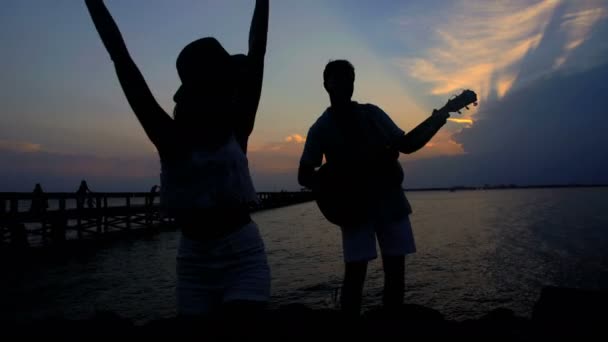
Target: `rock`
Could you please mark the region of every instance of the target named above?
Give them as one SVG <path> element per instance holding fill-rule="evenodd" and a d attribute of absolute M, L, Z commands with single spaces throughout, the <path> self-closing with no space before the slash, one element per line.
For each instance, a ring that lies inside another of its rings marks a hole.
<path fill-rule="evenodd" d="M 356 341 L 395 340 L 457 340 L 478 341 L 585 340 L 604 340 L 608 337 L 602 328 L 608 320 L 606 314 L 608 299 L 606 291 L 588 291 L 572 289 L 546 288 L 534 308 L 532 320 L 516 316 L 513 311 L 503 308 L 496 309 L 478 319 L 460 322 L 445 320 L 441 313 L 433 309 L 417 305 L 403 305 L 389 310 L 381 307 L 370 310 L 360 317 L 353 318 L 342 315 L 339 311 L 313 309 L 301 304 L 293 304 L 251 315 L 238 316 L 239 321 L 217 317 L 206 319 L 193 319 L 175 318 L 152 321 L 142 326 L 136 326 L 129 320 L 112 313 L 100 312 L 91 318 L 77 321 L 54 318 L 2 330 L 3 336 L 34 337 L 47 338 L 51 336 L 70 341 L 97 340 L 107 342 L 111 338 L 127 338 L 153 340 L 161 338 L 176 339 L 182 341 L 251 340 L 260 339 L 264 341 L 314 341 L 323 339 Z"/>
<path fill-rule="evenodd" d="M 605 327 L 608 322 L 607 307 L 608 309 L 608 291 L 595 291 L 567 288 L 547 287 L 542 290 L 541 295 L 534 307 L 532 317 L 532 321 L 537 335 L 558 337 L 571 336 L 579 338 L 585 336 L 601 336 L 608 337 Z"/>

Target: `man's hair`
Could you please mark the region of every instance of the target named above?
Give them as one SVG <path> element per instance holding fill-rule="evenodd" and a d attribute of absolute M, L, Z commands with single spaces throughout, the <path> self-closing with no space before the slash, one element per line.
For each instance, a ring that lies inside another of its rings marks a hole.
<path fill-rule="evenodd" d="M 325 82 L 330 76 L 338 74 L 349 74 L 354 80 L 355 74 L 355 70 L 352 64 L 347 60 L 331 60 L 326 66 L 323 73 L 323 78 Z"/>

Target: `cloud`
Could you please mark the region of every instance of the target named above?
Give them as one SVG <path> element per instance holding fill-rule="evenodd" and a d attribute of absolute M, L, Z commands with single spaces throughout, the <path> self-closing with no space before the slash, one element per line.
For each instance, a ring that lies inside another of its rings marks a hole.
<path fill-rule="evenodd" d="M 286 137 L 284 140 L 286 142 L 304 143 L 306 140 L 302 135 L 298 134 L 293 134 L 291 135 Z"/>
<path fill-rule="evenodd" d="M 605 108 L 602 98 L 608 91 L 608 86 L 605 81 L 608 77 L 608 64 L 585 72 L 573 74 L 557 74 L 537 81 L 520 90 L 512 92 L 499 101 L 488 103 L 480 114 L 483 118 L 453 137 L 468 153 L 455 157 L 444 157 L 413 161 L 407 164 L 410 184 L 420 186 L 482 185 L 486 183 L 547 184 L 566 183 L 608 184 L 608 145 L 604 136 L 608 130 L 608 122 L 605 118 Z"/>
<path fill-rule="evenodd" d="M 555 70 L 559 68 L 567 61 L 573 51 L 586 41 L 589 37 L 591 30 L 596 23 L 608 16 L 608 12 L 605 8 L 599 7 L 593 7 L 591 8 L 583 8 L 570 13 L 566 13 L 563 17 L 560 29 L 565 32 L 567 38 L 564 44 L 564 48 L 562 54 L 556 58 L 553 66 Z M 592 1 L 587 3 L 583 3 L 582 6 L 594 5 Z"/>
<path fill-rule="evenodd" d="M 433 141 L 418 153 L 403 159 L 409 184 L 414 187 L 466 185 L 481 185 L 488 183 L 542 184 L 547 183 L 608 183 L 608 149 L 603 137 L 608 128 L 601 118 L 604 106 L 599 100 L 607 90 L 603 80 L 607 78 L 608 43 L 606 43 L 608 4 L 604 1 L 571 1 L 544 0 L 538 1 L 483 2 L 461 1 L 450 12 L 450 19 L 438 19 L 430 45 L 419 54 L 400 59 L 400 65 L 407 75 L 429 83 L 428 92 L 434 95 L 444 95 L 465 87 L 475 90 L 480 98 L 480 106 L 465 117 L 450 119 L 455 125 L 439 132 L 453 132 Z M 430 153 L 440 147 L 441 153 Z"/>
<path fill-rule="evenodd" d="M 477 91 L 483 101 L 493 94 L 502 99 L 515 85 L 523 86 L 526 81 L 532 81 L 562 67 L 590 36 L 599 23 L 608 17 L 608 3 L 599 0 L 577 1 L 565 1 L 559 0 L 483 2 L 462 0 L 449 12 L 449 17 L 439 21 L 433 33 L 434 37 L 429 41 L 436 42 L 421 55 L 401 59 L 399 63 L 404 71 L 410 76 L 431 84 L 430 94 L 441 95 L 455 92 L 463 88 L 471 88 Z M 532 68 L 522 70 L 521 65 L 523 60 L 537 49 L 540 43 L 548 38 L 560 43 L 555 51 L 545 50 L 546 54 L 542 58 L 549 59 L 553 62 L 546 68 L 539 62 Z M 558 24 L 556 28 L 550 27 L 551 22 Z"/>
<path fill-rule="evenodd" d="M 412 161 L 423 159 L 435 158 L 449 156 L 455 156 L 464 154 L 465 152 L 461 144 L 455 141 L 452 137 L 452 133 L 445 130 L 440 130 L 424 148 L 412 154 L 406 155 L 402 155 L 401 160 Z"/>
<path fill-rule="evenodd" d="M 288 142 L 281 142 L 277 143 L 272 143 L 248 153 L 250 172 L 255 186 L 258 191 L 277 191 L 285 189 L 295 190 L 300 188 L 297 179 L 297 172 L 300 158 L 303 148 L 303 144 Z"/>
<path fill-rule="evenodd" d="M 486 99 L 493 90 L 497 88 L 500 97 L 505 96 L 517 77 L 517 65 L 528 52 L 537 47 L 543 37 L 545 29 L 559 1 L 553 0 L 546 0 L 533 3 L 519 1 L 503 2 L 485 2 L 461 1 L 454 11 L 434 32 L 439 43 L 428 49 L 423 57 L 407 58 L 401 61 L 402 67 L 410 76 L 433 84 L 431 93 L 437 95 L 449 94 L 463 88 L 476 89 L 482 100 Z"/>
<path fill-rule="evenodd" d="M 3 140 L 0 140 L 0 151 L 7 151 L 16 152 L 31 153 L 41 151 L 41 145 L 39 144 L 28 142 L 19 142 Z"/>
<path fill-rule="evenodd" d="M 272 186 L 267 179 L 276 177 L 279 174 L 287 173 L 291 174 L 291 177 L 295 180 L 300 158 L 304 147 L 305 138 L 299 134 L 291 134 L 282 141 L 272 142 L 257 146 L 251 146 L 248 153 L 249 164 L 252 175 L 257 186 L 263 183 L 267 186 Z"/>
<path fill-rule="evenodd" d="M 608 92 L 608 64 L 585 72 L 573 74 L 557 74 L 536 81 L 524 88 L 510 93 L 501 100 L 488 103 L 479 114 L 482 118 L 473 125 L 452 137 L 467 152 L 460 155 L 413 159 L 402 158 L 406 175 L 405 186 L 411 188 L 423 187 L 480 186 L 486 184 L 608 184 L 608 145 L 605 138 L 608 128 L 602 96 Z"/>

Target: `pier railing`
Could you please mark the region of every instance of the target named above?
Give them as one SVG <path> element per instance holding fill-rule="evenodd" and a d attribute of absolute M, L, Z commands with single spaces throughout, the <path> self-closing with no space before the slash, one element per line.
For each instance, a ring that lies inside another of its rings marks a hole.
<path fill-rule="evenodd" d="M 0 245 L 21 247 L 63 243 L 68 240 L 78 240 L 103 237 L 112 234 L 159 229 L 159 227 L 172 228 L 172 218 L 165 217 L 161 211 L 159 193 L 143 192 L 115 192 L 113 193 L 91 193 L 86 195 L 71 193 L 44 193 L 40 196 L 33 193 L 0 193 Z M 277 208 L 313 200 L 312 193 L 304 191 L 300 192 L 258 192 L 259 203 L 251 207 L 252 212 L 267 209 Z"/>

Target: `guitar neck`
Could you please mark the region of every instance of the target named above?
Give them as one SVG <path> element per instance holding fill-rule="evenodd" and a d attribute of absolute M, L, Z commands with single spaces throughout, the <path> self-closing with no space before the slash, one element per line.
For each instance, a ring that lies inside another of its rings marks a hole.
<path fill-rule="evenodd" d="M 450 116 L 450 112 L 446 105 L 445 105 L 439 109 L 435 110 L 438 112 L 433 113 L 433 116 L 438 117 L 446 117 L 446 118 Z"/>
<path fill-rule="evenodd" d="M 450 112 L 447 104 L 445 105 L 436 111 L 446 114 L 449 114 Z"/>

